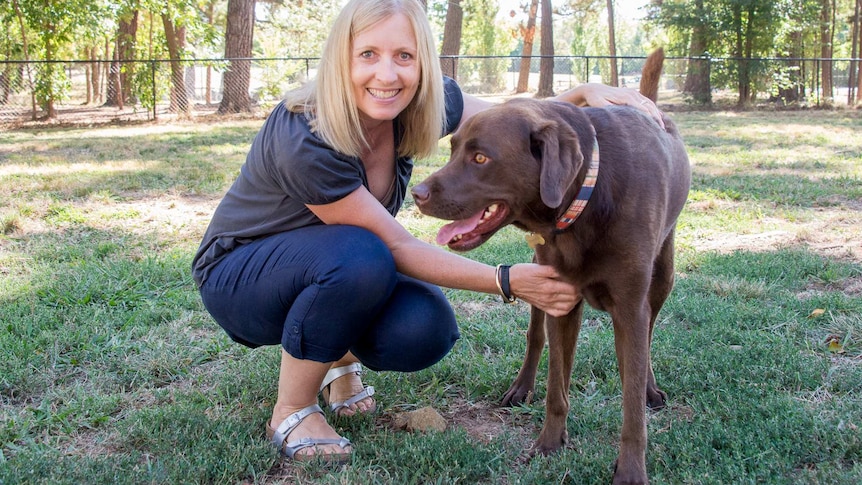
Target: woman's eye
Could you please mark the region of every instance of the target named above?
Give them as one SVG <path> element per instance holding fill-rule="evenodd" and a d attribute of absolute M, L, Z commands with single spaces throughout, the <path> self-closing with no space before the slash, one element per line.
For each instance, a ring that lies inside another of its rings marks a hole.
<path fill-rule="evenodd" d="M 370 51 L 363 51 L 360 55 L 361 58 L 370 58 L 373 56 L 373 52 L 369 50 Z"/>
<path fill-rule="evenodd" d="M 485 155 L 481 153 L 478 153 L 474 155 L 474 161 L 479 164 L 483 164 L 487 162 L 489 160 L 488 159 Z"/>
<path fill-rule="evenodd" d="M 408 53 L 401 53 L 400 55 L 400 59 L 406 61 L 412 59 L 412 55 Z"/>

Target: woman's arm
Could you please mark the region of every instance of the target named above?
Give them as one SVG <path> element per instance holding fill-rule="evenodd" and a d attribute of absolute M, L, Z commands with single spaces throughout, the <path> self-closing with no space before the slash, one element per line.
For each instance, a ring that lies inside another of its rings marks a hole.
<path fill-rule="evenodd" d="M 347 196 L 335 202 L 323 205 L 308 205 L 309 209 L 326 224 L 347 224 L 365 228 L 379 236 L 391 250 L 399 271 L 409 276 L 441 286 L 495 294 L 499 294 L 495 277 L 495 268 L 469 259 L 424 242 L 414 237 L 392 217 L 364 187 L 360 187 Z M 559 279 L 559 275 L 552 267 L 523 263 L 514 265 L 510 271 L 511 290 L 514 295 L 554 316 L 561 316 L 570 312 L 580 297 L 574 286 Z"/>
<path fill-rule="evenodd" d="M 570 102 L 578 106 L 602 107 L 610 105 L 627 105 L 638 109 L 646 113 L 663 125 L 660 112 L 654 102 L 634 89 L 609 86 L 598 83 L 585 83 L 560 94 L 550 99 Z"/>

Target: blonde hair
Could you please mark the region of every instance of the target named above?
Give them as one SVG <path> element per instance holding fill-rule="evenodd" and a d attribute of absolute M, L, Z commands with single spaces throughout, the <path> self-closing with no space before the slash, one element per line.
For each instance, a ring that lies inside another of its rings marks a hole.
<path fill-rule="evenodd" d="M 324 46 L 317 76 L 302 87 L 287 94 L 285 102 L 287 109 L 296 112 L 304 112 L 311 121 L 312 130 L 327 143 L 341 153 L 357 157 L 368 144 L 361 127 L 358 107 L 351 85 L 350 71 L 352 43 L 356 36 L 384 20 L 398 13 L 404 14 L 411 24 L 417 43 L 417 57 L 420 73 L 419 87 L 413 99 L 397 118 L 404 130 L 401 142 L 397 149 L 399 156 L 426 157 L 434 154 L 445 125 L 445 105 L 441 70 L 434 44 L 434 37 L 423 7 L 417 0 L 350 0 L 337 17 Z"/>

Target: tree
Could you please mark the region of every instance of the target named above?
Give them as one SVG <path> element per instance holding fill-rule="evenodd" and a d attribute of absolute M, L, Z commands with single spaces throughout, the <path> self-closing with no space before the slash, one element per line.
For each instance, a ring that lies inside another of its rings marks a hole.
<path fill-rule="evenodd" d="M 539 84 L 536 96 L 540 98 L 546 97 L 550 97 L 554 95 L 553 86 L 554 66 L 553 23 L 552 14 L 553 10 L 551 0 L 541 0 L 541 29 L 540 52 L 541 58 L 540 63 Z"/>
<path fill-rule="evenodd" d="M 185 72 L 182 61 L 186 43 L 186 26 L 181 20 L 177 21 L 178 16 L 173 16 L 173 10 L 168 2 L 165 11 L 161 14 L 168 51 L 170 56 L 171 83 L 169 111 L 183 115 L 191 114 L 192 107 L 188 97 L 185 85 Z"/>
<path fill-rule="evenodd" d="M 821 83 L 824 100 L 828 103 L 832 102 L 833 94 L 833 81 L 832 66 L 833 44 L 835 25 L 835 0 L 822 0 L 821 7 L 820 25 L 821 67 Z"/>
<path fill-rule="evenodd" d="M 726 56 L 735 58 L 735 64 L 723 67 L 723 72 L 715 72 L 708 63 L 696 60 L 689 65 L 689 76 L 694 76 L 686 81 L 686 91 L 693 94 L 696 101 L 705 102 L 709 99 L 708 88 L 735 86 L 739 92 L 738 104 L 743 105 L 752 101 L 757 83 L 772 82 L 765 74 L 766 64 L 754 62 L 754 58 L 771 56 L 776 52 L 775 39 L 783 20 L 779 13 L 791 2 L 784 0 L 657 0 L 650 6 L 650 19 L 672 32 L 680 43 L 686 42 L 689 56 L 699 56 L 708 53 L 712 56 Z M 707 75 L 712 77 L 707 86 Z"/>
<path fill-rule="evenodd" d="M 127 5 L 124 5 L 118 16 L 118 27 L 115 42 L 114 56 L 111 63 L 108 90 L 105 105 L 122 107 L 125 103 L 135 103 L 132 88 L 132 81 L 134 77 L 136 53 L 136 39 L 138 26 L 139 10 L 136 0 Z"/>
<path fill-rule="evenodd" d="M 856 38 L 853 43 L 858 42 L 854 51 L 854 58 L 862 54 L 862 0 L 856 0 L 855 7 Z M 855 103 L 859 104 L 862 100 L 862 63 L 856 61 L 856 90 Z"/>
<path fill-rule="evenodd" d="M 703 0 L 694 0 L 694 17 L 697 21 L 692 27 L 688 55 L 699 59 L 692 60 L 688 65 L 686 78 L 684 84 L 683 92 L 689 95 L 697 104 L 708 105 L 712 103 L 710 84 L 710 61 L 707 56 L 708 35 L 708 29 L 706 24 L 707 18 Z"/>
<path fill-rule="evenodd" d="M 534 39 L 536 30 L 536 17 L 538 8 L 539 0 L 531 0 L 528 15 L 526 27 L 520 29 L 523 40 L 523 44 L 520 61 L 518 80 L 516 90 L 517 93 L 522 93 L 528 91 L 529 79 Z"/>
<path fill-rule="evenodd" d="M 610 80 L 609 84 L 613 86 L 619 86 L 619 78 L 617 69 L 616 52 L 616 44 L 614 18 L 614 13 L 613 0 L 607 0 L 608 28 L 609 42 Z"/>
<path fill-rule="evenodd" d="M 229 60 L 229 66 L 223 77 L 223 97 L 218 110 L 219 114 L 250 112 L 252 108 L 251 99 L 249 95 L 251 63 L 249 59 L 252 57 L 254 17 L 255 0 L 228 0 L 227 24 L 225 38 L 225 58 Z"/>
<path fill-rule="evenodd" d="M 460 52 L 463 12 L 461 5 L 461 0 L 450 0 L 447 4 L 446 16 L 441 53 L 442 56 L 457 56 Z M 441 68 L 444 74 L 457 79 L 457 58 L 440 58 Z"/>

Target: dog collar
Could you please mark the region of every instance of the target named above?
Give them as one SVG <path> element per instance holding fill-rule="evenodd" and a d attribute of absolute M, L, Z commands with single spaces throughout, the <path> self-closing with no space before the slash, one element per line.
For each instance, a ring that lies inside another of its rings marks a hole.
<path fill-rule="evenodd" d="M 558 220 L 556 224 L 557 231 L 561 231 L 567 228 L 578 218 L 585 208 L 592 194 L 597 179 L 599 168 L 599 146 L 596 138 L 594 136 L 594 145 L 590 164 L 586 176 L 580 189 L 575 198 L 566 211 Z"/>

